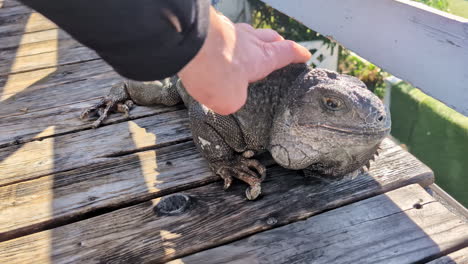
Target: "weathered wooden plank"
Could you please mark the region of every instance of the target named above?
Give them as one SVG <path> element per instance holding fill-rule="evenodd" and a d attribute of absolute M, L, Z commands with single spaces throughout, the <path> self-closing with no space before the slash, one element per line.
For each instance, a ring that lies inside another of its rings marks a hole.
<path fill-rule="evenodd" d="M 56 70 L 47 69 L 10 75 L 6 78 L 0 78 L 1 103 L 0 112 L 0 147 L 16 142 L 22 142 L 32 140 L 35 136 L 51 126 L 55 126 L 54 133 L 58 134 L 90 127 L 90 123 L 84 123 L 78 119 L 79 113 L 85 108 L 96 102 L 100 96 L 104 96 L 109 90 L 111 85 L 122 79 L 107 65 L 101 61 L 90 62 L 64 66 Z M 166 110 L 160 109 L 156 110 L 138 107 L 132 111 L 131 115 L 135 118 Z M 121 120 L 122 116 L 116 115 L 110 118 L 119 118 L 114 120 Z M 49 133 L 42 136 L 50 136 Z"/>
<path fill-rule="evenodd" d="M 155 198 L 164 194 L 212 182 L 218 179 L 209 169 L 205 161 L 197 151 L 192 141 L 122 157 L 112 158 L 106 161 L 72 170 L 43 177 L 34 180 L 6 186 L 0 188 L 0 241 L 56 225 L 98 210 L 118 207 Z"/>
<path fill-rule="evenodd" d="M 82 110 L 98 102 L 100 100 L 92 100 L 80 103 L 76 103 L 69 105 L 63 105 L 55 108 L 29 113 L 22 115 L 18 115 L 0 118 L 0 148 L 15 145 L 53 136 L 67 134 L 92 128 L 92 122 L 80 120 L 79 115 Z M 129 118 L 127 118 L 121 114 L 112 114 L 103 124 L 109 124 L 151 116 L 158 114 L 177 110 L 184 109 L 183 105 L 179 105 L 172 107 L 160 105 L 152 107 L 143 107 L 139 106 L 133 109 L 130 113 Z M 53 127 L 52 130 L 47 128 Z"/>
<path fill-rule="evenodd" d="M 432 173 L 427 167 L 387 139 L 384 144 L 385 158 L 377 159 L 370 172 L 354 178 L 328 184 L 320 184 L 295 172 L 276 167 L 268 170 L 268 175 L 263 187 L 264 197 L 254 202 L 246 201 L 244 195 L 245 184 L 235 184 L 230 191 L 224 192 L 220 182 L 185 191 L 191 202 L 186 211 L 175 215 L 164 215 L 156 212 L 154 206 L 160 203 L 160 198 L 57 228 L 14 239 L 0 243 L 0 258 L 11 263 L 23 263 L 40 262 L 47 259 L 56 263 L 77 262 L 95 263 L 100 262 L 136 262 L 140 263 L 164 261 L 189 254 L 243 237 L 273 227 L 304 219 L 328 209 L 334 208 L 416 182 L 427 185 L 433 181 Z M 77 197 L 99 196 L 102 191 L 90 190 Z M 87 186 L 98 186 L 93 183 Z M 115 195 L 119 193 L 112 191 Z"/>
<path fill-rule="evenodd" d="M 29 179 L 33 179 L 42 176 L 89 165 L 107 159 L 104 157 L 156 147 L 162 144 L 168 144 L 182 140 L 187 140 L 191 137 L 186 109 L 112 125 L 59 136 L 51 137 L 18 145 L 2 148 L 0 154 L 0 186 Z M 38 137 L 55 134 L 53 126 L 45 129 Z"/>
<path fill-rule="evenodd" d="M 64 65 L 99 59 L 100 58 L 95 52 L 90 49 L 79 45 L 77 47 L 75 41 L 70 44 L 73 48 L 67 50 L 67 44 L 60 53 L 61 47 L 59 46 L 58 50 L 36 54 L 28 56 L 16 57 L 13 63 L 10 60 L 0 61 L 0 76 L 5 76 L 14 73 L 24 72 L 39 69 L 58 67 Z"/>
<path fill-rule="evenodd" d="M 468 224 L 449 211 L 429 195 L 418 185 L 412 185 L 400 189 L 318 215 L 306 220 L 254 235 L 227 245 L 198 253 L 172 262 L 172 264 L 179 263 L 360 263 L 416 263 L 440 254 L 467 243 L 468 239 Z"/>
<path fill-rule="evenodd" d="M 15 4 L 11 3 L 12 5 L 6 6 L 2 6 L 3 0 L 1 3 L 0 1 L 0 5 L 2 8 L 0 11 L 0 21 L 2 21 L 2 19 L 13 15 L 23 14 L 27 14 L 32 12 L 34 11 L 30 8 L 24 5 L 18 4 L 14 5 Z"/>
<path fill-rule="evenodd" d="M 91 127 L 91 122 L 82 122 L 78 117 L 82 110 L 97 102 L 101 96 L 107 94 L 112 84 L 116 83 L 122 80 L 107 64 L 100 60 L 64 66 L 51 73 L 47 69 L 10 75 L 8 79 L 0 79 L 0 85 L 4 89 L 1 99 L 5 100 L 1 102 L 0 113 L 0 147 L 33 140 L 39 134 L 43 137 L 48 137 L 57 134 L 61 134 L 84 129 Z M 130 114 L 130 118 L 134 119 L 176 109 L 181 109 L 181 106 L 172 107 L 160 106 L 153 107 L 135 107 Z M 121 114 L 112 115 L 105 123 L 113 123 L 125 119 Z M 54 130 L 45 130 L 53 126 Z"/>
<path fill-rule="evenodd" d="M 58 28 L 56 25 L 46 18 L 38 13 L 34 12 L 30 14 L 23 14 L 13 15 L 3 19 L 0 22 L 0 37 L 4 37 L 25 34 L 23 33 L 28 33 L 54 29 Z"/>
<path fill-rule="evenodd" d="M 92 51 L 87 49 L 82 45 L 67 34 L 61 30 L 55 29 L 36 32 L 15 36 L 5 37 L 0 40 L 0 55 L 2 59 L 0 62 L 0 76 L 11 73 L 34 70 L 36 68 L 46 68 L 64 64 L 75 63 L 74 58 L 88 59 L 89 54 L 93 54 L 93 58 L 97 56 Z"/>
<path fill-rule="evenodd" d="M 428 186 L 427 191 L 438 201 L 445 206 L 448 210 L 465 218 L 468 219 L 468 209 L 466 208 L 456 200 L 452 197 L 440 187 L 436 184 L 430 184 L 432 185 Z"/>
<path fill-rule="evenodd" d="M 427 263 L 430 264 L 467 264 L 468 262 L 468 247 L 466 247 L 462 249 L 452 253 L 448 254 L 447 255 L 437 259 Z"/>
<path fill-rule="evenodd" d="M 403 0 L 351 0 L 347 1 L 335 0 L 324 1 L 316 0 L 295 0 L 291 1 L 275 0 L 262 0 L 324 35 L 332 37 L 345 46 L 394 75 L 411 83 L 425 92 L 465 115 L 468 115 L 468 95 L 467 91 L 468 75 L 466 70 L 468 66 L 468 19 L 454 16 L 434 9 L 413 1 Z M 312 15 L 310 10 L 321 10 Z"/>
<path fill-rule="evenodd" d="M 2 91 L 1 97 L 0 118 L 11 115 L 25 114 L 24 108 L 29 112 L 38 111 L 70 104 L 86 100 L 94 99 L 106 95 L 112 85 L 122 80 L 106 63 L 101 60 L 94 61 L 62 66 L 56 69 L 52 68 L 14 74 L 8 76 L 0 77 L 0 91 Z"/>
<path fill-rule="evenodd" d="M 37 32 L 27 33 L 20 35 L 0 38 L 0 55 L 1 53 L 3 58 L 6 54 L 12 50 L 15 50 L 21 45 L 31 44 L 37 42 L 41 42 L 55 40 L 61 40 L 70 39 L 71 37 L 62 30 L 56 29 L 52 29 L 48 30 L 42 31 Z"/>
<path fill-rule="evenodd" d="M 12 0 L 0 0 L 0 8 L 13 7 L 13 6 L 22 5 L 20 2 Z"/>
<path fill-rule="evenodd" d="M 145 152 L 132 156 L 121 158 L 115 158 L 75 169 L 16 184 L 0 187 L 0 201 L 7 201 L 5 205 L 0 207 L 0 215 L 9 215 L 8 220 L 0 224 L 0 239 L 59 222 L 63 219 L 69 219 L 88 212 L 110 207 L 125 201 L 142 200 L 149 196 L 167 192 L 170 188 L 179 188 L 188 182 L 205 182 L 215 179 L 209 173 L 204 161 L 191 144 L 185 144 L 154 151 Z M 394 163 L 389 156 L 396 156 L 395 152 L 402 154 L 405 159 L 408 154 L 389 141 L 384 144 L 379 164 L 387 162 Z M 158 174 L 157 179 L 158 185 L 148 190 L 146 182 L 143 177 L 148 172 L 152 175 L 151 169 L 146 169 L 146 165 L 153 169 L 157 168 Z M 398 165 L 404 167 L 412 166 L 421 169 L 412 171 L 406 170 L 401 170 L 394 173 L 409 173 L 414 175 L 427 172 L 427 168 L 413 159 L 415 163 L 402 164 Z M 372 167 L 371 173 L 381 174 L 392 168 L 376 168 L 377 164 Z M 180 161 L 170 160 L 166 154 L 175 151 L 169 157 L 181 157 Z M 173 164 L 169 166 L 172 170 L 166 171 L 164 165 L 167 160 Z M 95 202 L 88 199 L 92 196 L 99 196 L 99 200 Z M 99 190 L 106 190 L 101 194 L 96 192 L 96 185 Z M 129 185 L 138 189 L 129 191 Z M 136 155 L 140 158 L 140 162 L 136 162 Z M 177 179 L 178 175 L 183 175 L 183 179 Z M 50 204 L 54 205 L 52 214 Z M 184 170 L 183 174 L 179 169 Z M 21 195 L 25 193 L 29 195 Z"/>
<path fill-rule="evenodd" d="M 14 63 L 20 64 L 27 59 L 23 57 L 26 57 L 42 54 L 56 52 L 57 54 L 56 62 L 59 63 L 64 53 L 69 51 L 74 52 L 78 48 L 84 46 L 71 38 L 63 38 L 59 40 L 56 32 L 56 37 L 49 40 L 39 41 L 25 44 L 21 44 L 17 49 L 10 49 L 4 50 L 0 49 L 0 57 L 2 55 L 3 65 L 13 64 Z M 36 33 L 30 33 L 33 34 L 43 33 L 42 32 L 38 32 Z M 19 68 L 19 66 L 15 66 L 13 70 L 17 67 Z"/>

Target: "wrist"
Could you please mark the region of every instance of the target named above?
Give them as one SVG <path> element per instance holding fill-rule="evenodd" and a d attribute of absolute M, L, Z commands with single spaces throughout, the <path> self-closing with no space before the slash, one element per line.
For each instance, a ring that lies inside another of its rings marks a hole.
<path fill-rule="evenodd" d="M 210 11 L 210 24 L 205 42 L 198 53 L 178 74 L 182 82 L 189 93 L 195 99 L 210 108 L 213 105 L 217 105 L 227 103 L 226 109 L 217 109 L 217 113 L 228 114 L 238 110 L 245 100 L 246 94 L 246 89 L 235 89 L 239 87 L 247 87 L 247 82 L 242 78 L 243 70 L 240 63 L 236 63 L 234 56 L 236 41 L 236 30 L 231 21 L 223 16 L 218 14 L 213 7 Z"/>

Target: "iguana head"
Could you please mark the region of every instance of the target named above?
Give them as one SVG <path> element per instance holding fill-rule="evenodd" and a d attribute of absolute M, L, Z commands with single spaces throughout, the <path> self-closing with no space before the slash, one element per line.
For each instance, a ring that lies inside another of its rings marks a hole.
<path fill-rule="evenodd" d="M 321 69 L 314 69 L 304 72 L 289 88 L 287 98 L 277 109 L 270 138 L 270 144 L 269 149 L 275 161 L 284 167 L 292 169 L 312 169 L 323 175 L 335 177 L 340 177 L 361 168 L 369 162 L 376 152 L 381 141 L 389 134 L 391 124 L 389 114 L 381 100 L 366 88 L 365 84 L 355 77 L 344 75 Z"/>

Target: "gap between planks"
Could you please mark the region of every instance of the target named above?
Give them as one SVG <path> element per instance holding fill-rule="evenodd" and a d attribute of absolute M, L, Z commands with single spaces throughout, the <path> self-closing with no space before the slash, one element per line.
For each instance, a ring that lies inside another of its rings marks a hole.
<path fill-rule="evenodd" d="M 152 148 L 191 138 L 191 134 L 186 109 L 164 113 L 121 123 L 101 127 L 97 129 L 91 129 L 60 136 L 50 137 L 40 140 L 2 148 L 0 154 L 0 186 L 8 185 L 14 182 L 19 182 L 81 167 L 107 160 L 109 156 L 121 153 L 129 153 Z M 46 135 L 55 134 L 53 126 L 42 132 Z"/>
<path fill-rule="evenodd" d="M 3 37 L 18 36 L 27 33 L 31 33 L 44 31 L 52 29 L 57 29 L 57 25 L 52 22 L 45 17 L 35 11 L 30 13 L 15 14 L 2 18 L 2 23 L 0 26 L 0 37 L 3 38 Z M 0 12 L 2 12 L 3 7 Z"/>
<path fill-rule="evenodd" d="M 192 255 L 170 262 L 170 264 L 187 263 L 318 263 L 419 263 L 445 255 L 464 247 L 468 245 L 468 223 L 449 211 L 426 192 L 418 185 L 411 185 L 390 192 L 314 216 L 304 221 L 294 223 L 278 228 L 256 234 L 238 241 Z M 453 258 L 462 260 L 461 252 L 453 252 Z M 440 261 L 430 263 L 445 263 Z"/>
<path fill-rule="evenodd" d="M 109 208 L 117 208 L 127 206 L 134 201 L 138 202 L 179 190 L 191 188 L 214 181 L 218 178 L 211 173 L 205 161 L 190 142 L 155 150 L 138 153 L 124 157 L 110 159 L 73 170 L 15 184 L 0 187 L 0 201 L 4 201 L 0 214 L 6 216 L 0 225 L 0 239 L 8 239 L 60 224 L 79 219 L 94 211 L 106 212 Z M 391 141 L 386 139 L 380 156 L 372 165 L 369 173 L 362 174 L 355 179 L 335 182 L 329 185 L 314 185 L 314 180 L 308 180 L 292 171 L 272 168 L 264 190 L 265 196 L 284 197 L 296 192 L 294 200 L 302 194 L 308 195 L 315 203 L 322 204 L 318 197 L 326 197 L 323 201 L 324 207 L 316 210 L 321 211 L 339 206 L 412 183 L 419 183 L 425 187 L 433 182 L 433 174 L 427 167 Z M 216 183 L 211 189 L 219 195 L 218 199 L 223 199 L 224 195 L 233 196 L 244 199 L 244 185 L 237 184 L 236 191 L 227 193 L 216 191 L 223 189 Z M 281 180 L 277 180 L 277 174 L 291 175 L 292 190 L 285 188 L 290 185 L 286 176 Z M 269 190 L 281 187 L 281 191 Z M 279 183 L 280 187 L 268 187 L 270 185 L 277 186 Z"/>
<path fill-rule="evenodd" d="M 446 255 L 446 256 L 441 257 L 432 261 L 428 262 L 428 264 L 467 264 L 468 262 L 468 246 L 464 248 L 459 250 Z"/>
<path fill-rule="evenodd" d="M 0 87 L 2 90 L 2 109 L 0 109 L 0 118 L 13 115 L 24 114 L 33 111 L 45 110 L 49 108 L 54 108 L 79 101 L 86 100 L 106 95 L 111 86 L 117 82 L 123 80 L 106 63 L 101 60 L 95 60 L 87 62 L 82 62 L 63 66 L 56 69 L 45 69 L 28 72 L 9 75 L 8 77 L 0 77 Z"/>
<path fill-rule="evenodd" d="M 11 97 L 1 103 L 0 116 L 0 147 L 46 138 L 51 136 L 60 135 L 91 128 L 91 122 L 84 122 L 78 118 L 81 112 L 86 108 L 97 102 L 100 97 L 106 94 L 112 85 L 123 80 L 107 65 L 101 60 L 61 67 L 55 72 L 43 78 L 44 74 L 39 71 L 15 75 L 17 81 L 8 83 L 6 88 L 4 84 L 10 80 L 0 79 L 0 83 L 10 92 Z M 182 109 L 182 105 L 171 107 L 159 105 L 152 107 L 135 107 L 130 113 L 131 120 L 166 112 Z M 120 114 L 113 114 L 103 124 L 111 124 L 128 120 Z"/>

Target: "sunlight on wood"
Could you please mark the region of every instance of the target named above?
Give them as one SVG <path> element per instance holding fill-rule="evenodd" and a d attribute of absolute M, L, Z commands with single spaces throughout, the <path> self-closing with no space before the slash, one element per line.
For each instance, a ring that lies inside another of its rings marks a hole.
<path fill-rule="evenodd" d="M 16 187 L 19 185 L 11 185 L 15 187 L 8 189 L 8 193 L 1 195 L 8 197 L 5 201 L 1 200 L 0 208 L 6 208 L 10 210 L 0 212 L 2 222 L 0 225 L 0 230 L 7 229 L 11 225 L 26 223 L 37 216 L 46 215 L 53 216 L 52 206 L 53 198 L 53 192 L 47 191 L 52 189 L 53 181 L 45 181 L 39 178 L 34 190 L 28 190 L 42 195 L 34 198 L 34 194 L 25 196 L 23 192 L 17 192 Z M 39 141 L 26 143 L 14 153 L 0 163 L 0 172 L 3 167 L 16 166 L 19 168 L 29 168 L 34 170 L 33 163 L 28 166 L 21 166 L 20 163 L 24 161 L 24 157 L 28 155 L 40 155 L 45 158 L 41 161 L 41 165 L 46 170 L 53 171 L 54 165 L 54 139 L 42 140 L 40 153 L 30 152 Z M 50 263 L 51 247 L 51 235 L 49 231 L 41 233 L 42 238 L 22 244 L 22 247 L 25 252 L 35 252 L 29 256 L 30 260 L 28 263 Z M 15 210 L 16 207 L 7 206 L 3 206 L 4 203 L 12 203 L 18 205 L 22 203 L 26 203 L 35 198 L 39 201 L 33 206 L 34 210 L 24 210 L 24 207 L 20 206 Z M 44 130 L 38 137 L 54 133 L 54 125 Z M 27 173 L 23 169 L 21 173 Z M 4 263 L 9 263 L 6 259 Z M 16 257 L 13 254 L 12 258 Z"/>
<path fill-rule="evenodd" d="M 148 151 L 135 153 L 137 154 L 140 160 L 141 172 L 144 179 L 149 192 L 155 192 L 159 190 L 156 186 L 159 182 L 157 181 L 157 177 L 159 174 L 157 170 L 157 163 L 156 150 L 152 151 Z M 147 133 L 145 128 L 142 128 L 132 121 L 129 122 L 129 130 L 132 136 L 136 149 L 152 146 L 156 144 L 156 135 L 151 133 Z"/>
<path fill-rule="evenodd" d="M 39 263 L 44 264 L 55 263 L 51 260 L 53 252 L 51 244 L 53 240 L 53 234 L 51 230 L 38 233 L 18 239 L 9 240 L 8 243 L 13 247 L 9 247 L 2 252 L 5 257 L 1 259 L 2 263 L 12 263 L 31 264 L 35 264 Z M 28 255 L 19 254 L 19 252 L 28 252 Z"/>
<path fill-rule="evenodd" d="M 31 13 L 29 20 L 25 27 L 24 32 L 33 32 L 54 28 L 58 27 L 56 25 L 45 17 L 38 13 L 34 12 L 35 13 Z"/>
<path fill-rule="evenodd" d="M 178 259 L 176 260 L 172 260 L 174 261 L 167 262 L 167 264 L 184 264 L 184 262 L 182 260 Z"/>
<path fill-rule="evenodd" d="M 27 34 L 23 35 L 18 48 L 15 59 L 9 72 L 13 72 L 24 67 L 24 65 L 28 65 L 36 63 L 47 65 L 56 65 L 58 61 L 57 49 L 58 47 L 58 28 L 48 34 L 53 34 L 54 38 L 42 44 L 48 47 L 42 47 L 48 50 L 52 50 L 51 52 L 47 52 L 44 56 L 22 56 L 28 54 L 29 54 L 28 45 L 22 45 L 29 41 L 26 36 Z M 50 74 L 56 71 L 56 67 L 44 69 L 39 73 L 42 73 L 34 76 L 36 77 L 24 80 L 21 74 L 12 74 L 8 76 L 8 79 L 3 89 L 3 93 L 0 102 L 5 100 L 25 90 L 30 86 L 40 80 L 46 77 Z M 35 23 L 37 15 L 31 14 L 26 26 L 26 29 L 30 23 Z"/>
<path fill-rule="evenodd" d="M 0 175 L 0 177 L 11 178 L 37 171 L 40 168 L 41 173 L 45 174 L 54 172 L 54 138 L 48 138 L 42 140 L 34 141 L 26 143 L 20 148 L 13 153 L 10 154 L 7 158 L 0 162 L 0 171 L 7 171 L 12 173 Z M 34 138 L 38 138 L 53 134 L 55 130 L 55 126 L 50 126 Z M 35 162 L 31 162 L 31 160 L 35 160 Z"/>
<path fill-rule="evenodd" d="M 60 34 L 64 34 L 63 31 L 58 33 L 57 34 L 57 29 L 52 29 L 48 30 L 25 34 L 22 35 L 21 41 L 21 45 L 36 43 L 41 42 L 46 42 L 57 39 L 57 35 Z"/>
<path fill-rule="evenodd" d="M 54 181 L 54 176 L 52 175 L 32 180 L 26 183 L 21 183 L 9 185 L 0 188 L 0 233 L 7 232 L 20 228 L 26 227 L 41 221 L 53 219 L 56 213 L 55 206 L 53 185 Z"/>
<path fill-rule="evenodd" d="M 182 235 L 173 233 L 170 232 L 165 230 L 161 230 L 160 233 L 161 238 L 163 242 L 163 245 L 165 253 L 166 256 L 170 255 L 174 255 L 176 252 L 174 248 L 175 245 L 171 240 L 178 238 Z"/>
<path fill-rule="evenodd" d="M 21 92 L 25 90 L 30 86 L 52 73 L 56 71 L 57 68 L 52 68 L 44 69 L 37 72 L 41 74 L 35 75 L 35 78 L 24 78 L 24 74 L 13 74 L 8 76 L 8 79 L 4 88 L 2 96 L 0 99 L 0 101 L 4 101 Z"/>

